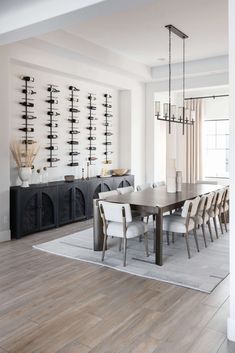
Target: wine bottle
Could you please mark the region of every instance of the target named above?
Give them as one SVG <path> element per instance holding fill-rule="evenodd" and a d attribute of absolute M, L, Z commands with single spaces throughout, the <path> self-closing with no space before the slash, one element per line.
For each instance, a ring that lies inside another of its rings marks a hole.
<path fill-rule="evenodd" d="M 94 96 L 93 95 L 89 95 L 88 98 L 90 100 L 95 100 L 98 99 Z"/>
<path fill-rule="evenodd" d="M 92 131 L 96 130 L 96 127 L 92 126 L 88 126 L 87 129 L 90 130 L 94 130 Z"/>
<path fill-rule="evenodd" d="M 22 92 L 23 93 L 31 95 L 36 94 L 36 91 L 23 89 Z"/>
<path fill-rule="evenodd" d="M 72 140 L 74 141 L 68 141 L 68 144 L 74 145 L 78 145 L 79 143 L 80 142 L 76 141 Z"/>
<path fill-rule="evenodd" d="M 96 150 L 96 147 L 87 147 L 87 150 Z"/>
<path fill-rule="evenodd" d="M 108 122 L 103 124 L 103 125 L 107 127 L 112 127 L 112 124 Z"/>
<path fill-rule="evenodd" d="M 79 120 L 78 119 L 70 118 L 67 120 L 72 123 L 79 123 Z"/>
<path fill-rule="evenodd" d="M 20 78 L 25 81 L 29 81 L 34 82 L 34 78 L 29 76 L 21 76 Z"/>
<path fill-rule="evenodd" d="M 114 154 L 113 153 L 112 151 L 107 151 L 103 153 L 105 154 L 104 155 Z"/>
<path fill-rule="evenodd" d="M 77 162 L 72 162 L 67 165 L 69 166 L 79 166 L 79 163 Z"/>
<path fill-rule="evenodd" d="M 58 137 L 58 135 L 54 134 L 50 134 L 46 137 L 48 137 L 48 139 L 57 139 Z"/>
<path fill-rule="evenodd" d="M 72 134 L 79 134 L 80 132 L 81 131 L 74 130 L 70 130 L 69 133 Z"/>
<path fill-rule="evenodd" d="M 96 140 L 96 137 L 92 136 L 88 137 L 88 140 Z"/>
<path fill-rule="evenodd" d="M 58 127 L 58 124 L 56 123 L 47 123 L 46 126 L 54 128 Z"/>
<path fill-rule="evenodd" d="M 58 146 L 49 146 L 44 148 L 48 149 L 46 150 L 58 150 Z"/>
<path fill-rule="evenodd" d="M 71 112 L 78 113 L 81 111 L 76 108 L 69 108 L 70 113 Z"/>
<path fill-rule="evenodd" d="M 19 128 L 19 130 L 26 132 L 34 132 L 34 128 L 28 127 L 29 128 L 23 127 L 25 128 Z"/>
<path fill-rule="evenodd" d="M 69 101 L 75 102 L 79 102 L 79 98 L 75 98 L 71 97 L 70 96 Z"/>
<path fill-rule="evenodd" d="M 104 135 L 107 136 L 112 136 L 114 134 L 110 132 L 105 132 Z"/>
<path fill-rule="evenodd" d="M 36 141 L 29 139 L 25 140 L 22 140 L 22 144 L 27 144 L 27 145 L 38 143 Z"/>
<path fill-rule="evenodd" d="M 113 115 L 109 113 L 105 113 L 104 116 L 107 117 L 113 117 Z"/>
<path fill-rule="evenodd" d="M 108 98 L 112 98 L 112 95 L 106 93 L 105 95 L 104 93 L 104 97 Z"/>
<path fill-rule="evenodd" d="M 88 119 L 91 120 L 95 121 L 99 119 L 98 118 L 91 116 L 89 116 Z"/>
<path fill-rule="evenodd" d="M 87 106 L 88 109 L 92 110 L 96 110 L 97 109 L 96 106 Z"/>
<path fill-rule="evenodd" d="M 20 102 L 21 105 L 29 107 L 34 107 L 34 104 L 30 102 Z"/>
<path fill-rule="evenodd" d="M 70 152 L 69 155 L 72 156 L 76 156 L 80 154 L 80 152 L 74 151 L 75 152 Z"/>
<path fill-rule="evenodd" d="M 105 142 L 102 144 L 107 145 L 112 145 L 112 142 Z"/>
<path fill-rule="evenodd" d="M 53 104 L 58 104 L 58 100 L 56 99 L 49 99 L 45 101 L 48 103 Z"/>
<path fill-rule="evenodd" d="M 112 105 L 111 104 L 103 103 L 103 106 L 108 108 L 112 108 Z"/>
<path fill-rule="evenodd" d="M 52 111 L 48 111 L 47 114 L 47 115 L 54 116 L 59 116 L 60 114 L 60 113 Z"/>
<path fill-rule="evenodd" d="M 93 157 L 88 157 L 89 162 L 90 161 L 93 161 L 98 159 L 99 158 L 95 157 L 91 156 Z"/>
<path fill-rule="evenodd" d="M 48 87 L 48 89 L 47 89 L 49 92 L 58 93 L 61 91 L 53 87 Z"/>
<path fill-rule="evenodd" d="M 23 120 L 24 119 L 27 119 L 32 120 L 38 118 L 36 116 L 30 115 L 22 115 Z"/>
<path fill-rule="evenodd" d="M 51 162 L 56 162 L 60 161 L 60 159 L 55 157 L 51 157 L 53 158 L 47 158 L 47 161 L 53 163 Z"/>
<path fill-rule="evenodd" d="M 79 91 L 81 90 L 76 87 L 74 86 L 69 86 L 69 90 L 75 91 Z"/>

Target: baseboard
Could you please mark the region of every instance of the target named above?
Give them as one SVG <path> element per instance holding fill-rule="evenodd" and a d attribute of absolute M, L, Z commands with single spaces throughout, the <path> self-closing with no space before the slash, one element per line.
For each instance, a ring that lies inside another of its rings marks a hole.
<path fill-rule="evenodd" d="M 228 318 L 227 325 L 227 336 L 230 341 L 234 341 L 235 343 L 235 319 Z"/>
<path fill-rule="evenodd" d="M 0 231 L 0 243 L 3 242 L 11 240 L 11 235 L 10 230 L 6 230 L 4 231 Z"/>

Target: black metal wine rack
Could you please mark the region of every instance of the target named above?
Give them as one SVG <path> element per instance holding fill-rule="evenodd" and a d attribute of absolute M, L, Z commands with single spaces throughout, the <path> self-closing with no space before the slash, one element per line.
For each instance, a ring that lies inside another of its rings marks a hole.
<path fill-rule="evenodd" d="M 96 106 L 95 99 L 96 101 L 96 94 L 90 93 L 89 92 L 88 97 L 89 102 L 87 107 L 89 110 L 89 114 L 88 118 L 89 120 L 89 124 L 87 128 L 89 131 L 88 142 L 89 140 L 88 148 L 87 148 L 89 152 L 88 155 L 88 160 L 91 166 L 95 164 L 91 162 L 93 162 L 98 158 L 93 154 L 94 152 L 92 151 L 96 150 L 96 147 L 94 145 L 94 141 L 96 141 L 96 136 L 94 136 L 94 131 L 96 131 L 96 127 L 94 124 L 95 119 L 96 121 L 95 112 L 97 107 Z"/>
<path fill-rule="evenodd" d="M 105 112 L 104 117 L 105 115 L 105 121 L 104 126 L 105 124 L 105 130 L 104 134 L 105 138 L 104 145 L 105 145 L 105 149 L 104 156 L 105 154 L 105 159 L 104 163 L 107 164 L 111 164 L 112 162 L 113 161 L 109 158 L 110 154 L 114 153 L 111 151 L 113 150 L 109 150 L 109 146 L 112 145 L 112 140 L 110 136 L 112 136 L 111 126 L 112 126 L 111 122 L 113 115 L 111 110 L 110 110 L 112 107 L 112 100 L 111 102 L 112 97 L 110 94 L 106 93 L 104 94 L 105 102 L 104 104 L 103 104 L 105 108 Z"/>
<path fill-rule="evenodd" d="M 49 150 L 49 156 L 47 159 L 48 164 L 49 162 L 49 167 L 56 167 L 55 163 L 59 161 L 58 154 L 54 154 L 56 153 L 54 152 L 58 150 L 58 143 L 53 142 L 58 138 L 58 132 L 56 132 L 56 128 L 58 127 L 58 118 L 56 118 L 60 115 L 57 108 L 54 107 L 58 104 L 58 98 L 53 95 L 60 92 L 57 85 L 49 84 L 47 90 L 49 92 L 48 97 L 47 103 L 49 104 L 49 108 L 47 112 L 48 117 L 48 123 L 46 124 L 49 128 L 48 134 L 47 137 L 49 139 L 49 143 L 47 147 L 45 148 Z"/>
<path fill-rule="evenodd" d="M 20 103 L 24 108 L 23 112 L 22 117 L 24 120 L 23 126 L 18 129 L 23 132 L 24 132 L 24 136 L 22 138 L 22 142 L 25 146 L 25 151 L 27 155 L 28 148 L 28 145 L 31 144 L 36 143 L 36 142 L 31 135 L 34 131 L 34 126 L 32 122 L 30 122 L 37 118 L 33 115 L 32 107 L 33 109 L 34 107 L 33 98 L 28 98 L 37 93 L 33 90 L 34 88 L 35 87 L 31 85 L 30 82 L 34 82 L 34 78 L 29 76 L 21 76 L 21 80 L 25 81 L 24 82 L 22 86 L 22 92 L 24 95 L 21 102 Z"/>
<path fill-rule="evenodd" d="M 78 160 L 74 160 L 74 157 L 78 156 L 80 154 L 76 148 L 79 144 L 79 141 L 73 137 L 81 132 L 77 130 L 79 121 L 77 115 L 80 111 L 75 103 L 79 101 L 78 95 L 75 93 L 80 91 L 80 89 L 74 86 L 69 86 L 70 94 L 69 101 L 70 99 L 71 104 L 69 109 L 70 113 L 70 118 L 68 119 L 70 123 L 70 130 L 69 132 L 70 136 L 70 140 L 67 142 L 70 144 L 71 148 L 69 153 L 70 157 L 70 163 L 67 165 L 73 167 L 80 165 L 79 164 Z"/>

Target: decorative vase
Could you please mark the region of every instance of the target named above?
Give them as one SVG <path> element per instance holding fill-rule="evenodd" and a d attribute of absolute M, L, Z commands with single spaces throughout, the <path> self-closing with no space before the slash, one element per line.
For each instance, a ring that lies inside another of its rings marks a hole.
<path fill-rule="evenodd" d="M 29 181 L 32 173 L 32 169 L 29 167 L 22 167 L 20 168 L 19 169 L 19 178 L 20 178 L 22 182 L 21 187 L 29 187 Z"/>
<path fill-rule="evenodd" d="M 182 171 L 176 171 L 176 190 L 177 192 L 181 192 L 182 190 Z"/>

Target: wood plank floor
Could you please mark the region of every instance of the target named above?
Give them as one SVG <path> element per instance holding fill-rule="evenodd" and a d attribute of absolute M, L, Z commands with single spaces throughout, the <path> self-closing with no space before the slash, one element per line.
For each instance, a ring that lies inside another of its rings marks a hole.
<path fill-rule="evenodd" d="M 0 353 L 191 353 L 235 353 L 235 345 L 226 341 L 226 321 L 228 306 L 228 278 L 210 295 L 171 285 L 130 275 L 110 269 L 49 254 L 33 249 L 32 245 L 50 240 L 88 227 L 92 223 L 88 221 L 26 237 L 20 240 L 0 244 Z"/>

